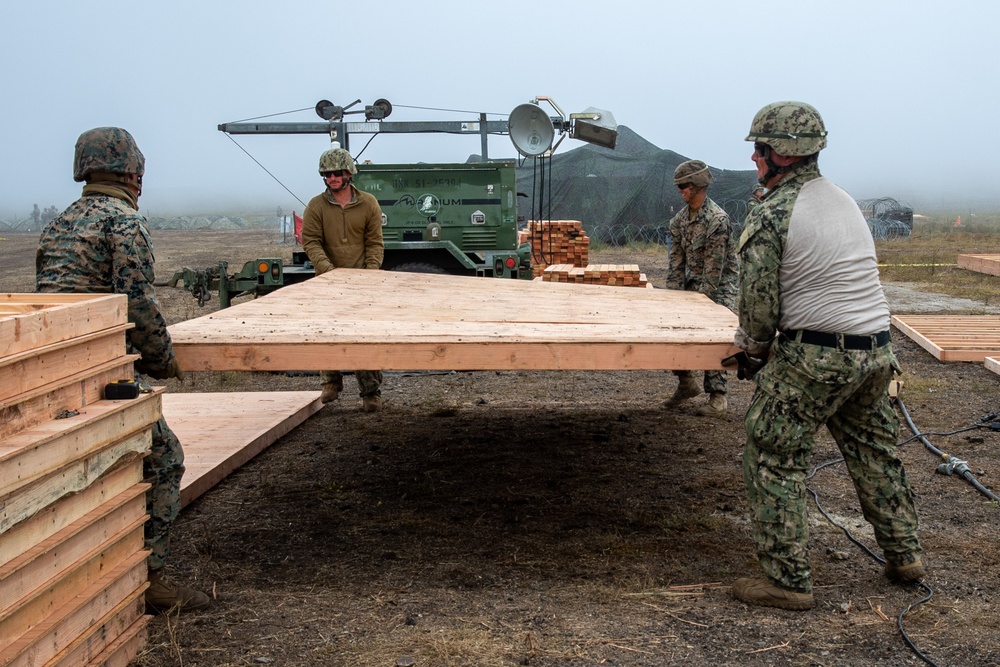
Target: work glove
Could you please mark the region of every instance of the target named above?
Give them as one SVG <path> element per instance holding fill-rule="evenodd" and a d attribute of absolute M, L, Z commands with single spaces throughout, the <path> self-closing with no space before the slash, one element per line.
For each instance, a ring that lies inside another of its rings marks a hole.
<path fill-rule="evenodd" d="M 766 359 L 762 359 L 748 355 L 746 351 L 739 352 L 722 360 L 722 365 L 725 367 L 737 366 L 737 377 L 741 380 L 751 380 L 756 374 L 766 363 Z"/>

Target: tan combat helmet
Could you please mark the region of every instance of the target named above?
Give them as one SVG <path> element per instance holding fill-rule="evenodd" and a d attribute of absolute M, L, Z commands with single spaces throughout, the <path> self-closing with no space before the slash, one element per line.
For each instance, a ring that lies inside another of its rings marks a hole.
<path fill-rule="evenodd" d="M 682 163 L 676 167 L 674 174 L 674 185 L 680 185 L 688 183 L 700 188 L 706 187 L 714 181 L 713 177 L 707 165 L 703 162 L 699 160 L 690 160 Z"/>

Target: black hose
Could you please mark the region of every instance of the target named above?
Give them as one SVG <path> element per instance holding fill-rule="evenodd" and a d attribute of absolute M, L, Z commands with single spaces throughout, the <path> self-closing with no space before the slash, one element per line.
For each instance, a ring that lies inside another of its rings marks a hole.
<path fill-rule="evenodd" d="M 945 462 L 938 466 L 938 472 L 949 475 L 959 474 L 978 490 L 991 500 L 1000 502 L 1000 498 L 981 483 L 975 476 L 969 468 L 966 461 L 961 460 L 936 448 L 917 428 L 913 422 L 901 398 L 897 397 L 896 402 L 910 429 L 929 451 L 941 458 Z"/>

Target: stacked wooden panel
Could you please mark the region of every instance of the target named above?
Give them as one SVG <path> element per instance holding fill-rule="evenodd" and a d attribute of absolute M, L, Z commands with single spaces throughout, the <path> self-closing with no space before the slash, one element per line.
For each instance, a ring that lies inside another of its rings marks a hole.
<path fill-rule="evenodd" d="M 120 295 L 0 294 L 0 667 L 47 665 L 127 665 L 145 644 L 144 593 L 147 577 L 143 530 L 146 517 L 145 486 L 142 482 L 142 460 L 150 448 L 152 425 L 160 416 L 160 395 L 153 392 L 128 401 L 103 401 L 103 388 L 108 383 L 132 376 L 133 357 L 126 354 L 127 298 Z"/>
<path fill-rule="evenodd" d="M 958 255 L 957 262 L 958 267 L 972 271 L 996 276 L 1000 276 L 1000 255 L 992 254 L 987 255 L 981 254 L 964 254 Z"/>
<path fill-rule="evenodd" d="M 566 264 L 581 267 L 586 266 L 589 262 L 589 240 L 580 221 L 559 220 L 557 221 L 530 221 L 526 229 L 519 231 L 519 243 L 530 243 L 533 269 L 533 277 L 540 277 L 547 265 Z"/>
<path fill-rule="evenodd" d="M 542 280 L 548 282 L 563 282 L 581 284 L 640 287 L 651 287 L 645 275 L 640 272 L 638 265 L 589 264 L 585 267 L 579 267 L 568 264 L 555 264 L 545 268 L 542 274 Z"/>

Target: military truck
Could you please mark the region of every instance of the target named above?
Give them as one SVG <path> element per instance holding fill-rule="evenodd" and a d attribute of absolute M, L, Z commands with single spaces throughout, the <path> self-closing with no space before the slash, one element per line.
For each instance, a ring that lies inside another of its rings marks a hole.
<path fill-rule="evenodd" d="M 530 244 L 519 244 L 515 161 L 509 160 L 490 161 L 488 154 L 488 136 L 508 133 L 519 153 L 536 159 L 552 152 L 555 132 L 568 133 L 574 138 L 613 147 L 617 131 L 611 114 L 594 109 L 567 117 L 549 98 L 537 98 L 530 103 L 517 106 L 508 121 L 489 121 L 484 113 L 475 121 L 385 122 L 393 107 L 383 98 L 364 108 L 365 122 L 351 123 L 344 121 L 359 100 L 344 108 L 322 99 L 314 109 L 323 122 L 301 123 L 273 122 L 243 122 L 218 125 L 218 129 L 229 134 L 328 134 L 331 140 L 349 150 L 349 135 L 358 133 L 381 134 L 421 132 L 480 135 L 482 162 L 429 164 L 386 164 L 358 163 L 354 184 L 375 196 L 383 212 L 382 228 L 385 251 L 382 269 L 499 278 L 528 279 L 532 278 Z M 185 268 L 164 283 L 175 287 L 180 281 L 202 304 L 217 290 L 222 308 L 229 305 L 233 296 L 248 293 L 260 295 L 316 275 L 304 251 L 294 251 L 290 264 L 279 258 L 262 258 L 246 263 L 238 273 L 230 276 L 227 263 L 201 271 Z M 548 101 L 560 115 L 548 117 L 538 105 L 538 99 Z"/>

